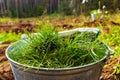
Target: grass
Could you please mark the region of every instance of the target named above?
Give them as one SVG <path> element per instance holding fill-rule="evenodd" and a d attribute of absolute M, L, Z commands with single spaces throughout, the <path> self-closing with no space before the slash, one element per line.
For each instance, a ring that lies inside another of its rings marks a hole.
<path fill-rule="evenodd" d="M 0 42 L 14 42 L 20 39 L 21 33 L 17 34 L 12 32 L 6 33 L 8 32 L 0 32 Z"/>
<path fill-rule="evenodd" d="M 100 39 L 107 44 L 113 49 L 114 49 L 115 53 L 115 55 L 119 55 L 120 53 L 120 44 L 119 46 L 120 42 L 119 40 L 120 38 L 120 26 L 113 26 L 111 27 L 110 28 L 110 33 L 106 33 L 102 31 L 101 36 L 98 38 Z"/>
<path fill-rule="evenodd" d="M 10 51 L 9 54 L 10 58 L 11 58 L 16 61 L 22 64 L 31 66 L 36 67 L 53 68 L 62 68 L 71 67 L 80 66 L 95 62 L 99 60 L 105 56 L 106 55 L 105 52 L 107 51 L 107 47 L 102 43 L 98 40 L 94 38 L 96 38 L 96 34 L 91 32 L 76 33 L 72 35 L 65 37 L 61 37 L 58 35 L 58 31 L 53 28 L 50 27 L 52 26 L 46 26 L 45 28 L 39 29 L 41 30 L 37 32 L 38 34 L 39 35 L 30 36 L 29 34 L 29 38 L 24 40 L 23 41 L 23 42 L 13 46 L 15 50 L 14 52 Z"/>
<path fill-rule="evenodd" d="M 4 17 L 6 18 L 0 18 L 0 24 L 3 23 L 12 23 L 17 22 L 18 19 L 16 18 L 12 19 L 14 18 Z"/>

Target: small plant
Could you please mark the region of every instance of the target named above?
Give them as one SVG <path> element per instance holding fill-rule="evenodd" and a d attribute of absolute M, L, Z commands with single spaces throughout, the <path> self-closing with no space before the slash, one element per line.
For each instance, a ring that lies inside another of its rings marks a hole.
<path fill-rule="evenodd" d="M 10 53 L 9 54 L 10 58 L 22 64 L 29 66 L 49 68 L 61 68 L 72 67 L 85 65 L 91 63 L 98 61 L 103 58 L 106 54 L 105 53 L 107 49 L 107 48 L 103 43 L 96 39 L 96 34 L 91 32 L 75 33 L 71 35 L 67 36 L 59 36 L 59 32 L 52 27 L 48 26 L 44 28 L 43 28 L 36 33 L 38 34 L 32 35 L 27 35 L 29 36 L 28 39 L 25 39 L 21 41 L 19 45 L 13 45 L 15 51 L 8 52 Z"/>
<path fill-rule="evenodd" d="M 7 32 L 9 33 L 4 32 L 0 32 L 0 42 L 4 42 L 8 41 L 12 42 L 16 41 L 20 39 L 21 33 L 17 34 L 13 32 Z"/>
<path fill-rule="evenodd" d="M 119 74 L 120 76 L 120 64 L 118 64 L 115 69 L 114 72 L 115 73 L 114 78 L 115 80 L 119 80 L 120 79 Z"/>
<path fill-rule="evenodd" d="M 90 12 L 92 20 L 93 21 L 97 19 L 102 19 L 107 18 L 106 14 L 108 14 L 108 11 L 104 9 L 106 9 L 106 6 L 104 4 L 101 10 L 99 7 L 99 9 L 93 10 Z"/>

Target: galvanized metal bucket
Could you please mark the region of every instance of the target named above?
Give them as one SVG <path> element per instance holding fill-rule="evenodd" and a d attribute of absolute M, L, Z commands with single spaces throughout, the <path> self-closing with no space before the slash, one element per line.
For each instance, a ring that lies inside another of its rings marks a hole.
<path fill-rule="evenodd" d="M 78 66 L 69 68 L 40 68 L 29 66 L 24 65 L 17 62 L 13 60 L 9 57 L 8 53 L 12 50 L 14 51 L 13 44 L 16 45 L 21 45 L 21 43 L 23 44 L 25 43 L 21 41 L 17 41 L 19 42 L 16 42 L 12 44 L 7 48 L 6 53 L 7 58 L 8 58 L 11 65 L 12 70 L 14 75 L 15 80 L 99 80 L 102 69 L 103 66 L 105 62 L 109 56 L 111 51 L 110 52 L 109 48 L 106 44 L 106 47 L 108 47 L 108 50 L 106 51 L 106 55 L 100 60 L 97 62 L 96 62 L 82 66 Z"/>

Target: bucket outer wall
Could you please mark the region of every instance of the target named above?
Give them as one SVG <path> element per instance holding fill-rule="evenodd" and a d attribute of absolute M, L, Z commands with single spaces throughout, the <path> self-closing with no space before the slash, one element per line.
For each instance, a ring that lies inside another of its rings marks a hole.
<path fill-rule="evenodd" d="M 71 69 L 61 70 L 63 69 L 59 70 L 51 70 L 47 69 L 49 70 L 42 69 L 28 68 L 21 65 L 19 65 L 15 63 L 14 64 L 11 60 L 10 62 L 12 69 L 15 79 L 16 80 L 99 80 L 100 75 L 102 70 L 102 68 L 104 64 L 104 60 L 102 61 L 100 61 L 100 62 L 93 65 L 88 66 L 84 67 L 80 67 Z"/>

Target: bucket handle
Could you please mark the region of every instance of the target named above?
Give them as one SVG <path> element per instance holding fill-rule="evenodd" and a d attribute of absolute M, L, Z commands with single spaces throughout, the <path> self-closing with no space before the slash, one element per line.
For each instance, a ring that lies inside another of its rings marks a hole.
<path fill-rule="evenodd" d="M 108 50 L 106 59 L 103 60 L 103 62 L 106 62 L 110 57 L 110 56 L 114 54 L 114 50 L 112 50 L 112 49 L 108 47 Z"/>
<path fill-rule="evenodd" d="M 110 55 L 113 55 L 114 54 L 114 50 L 112 50 L 112 49 L 108 47 L 109 52 L 110 50 Z"/>

